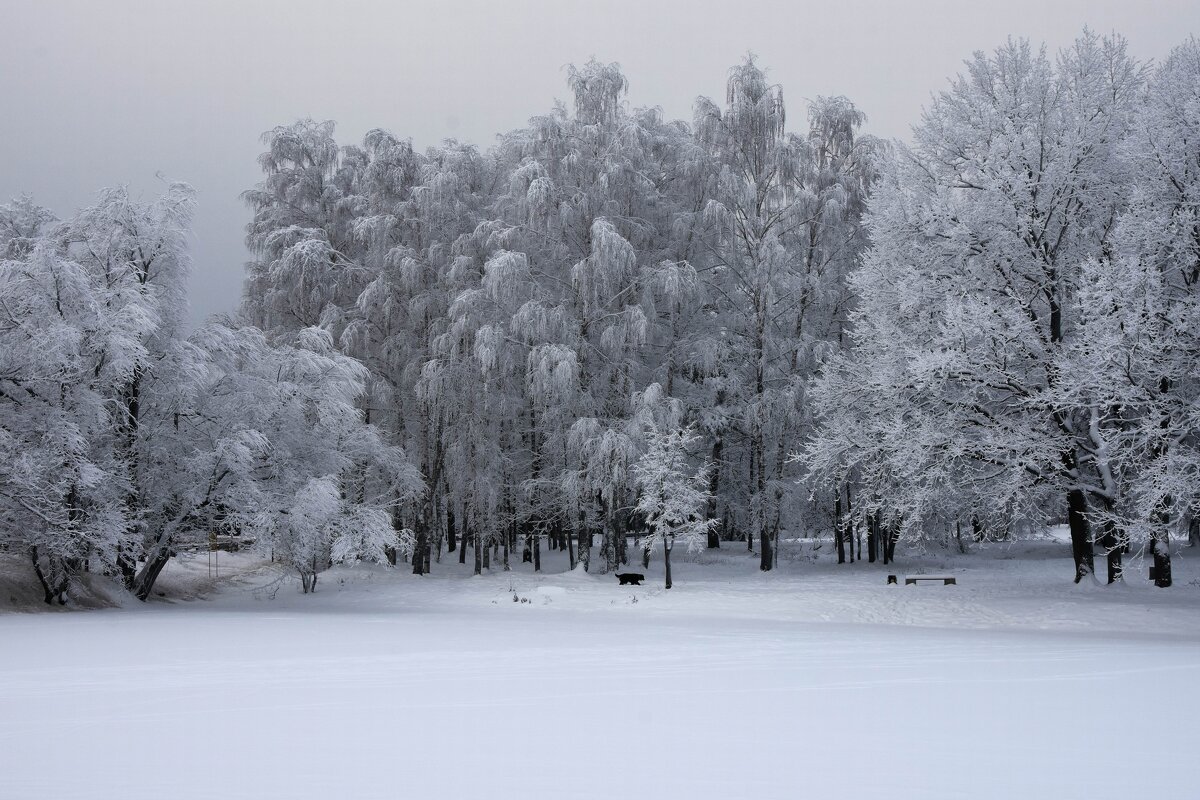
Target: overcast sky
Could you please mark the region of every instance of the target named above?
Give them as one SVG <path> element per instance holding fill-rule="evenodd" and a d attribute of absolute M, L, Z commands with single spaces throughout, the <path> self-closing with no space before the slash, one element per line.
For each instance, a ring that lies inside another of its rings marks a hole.
<path fill-rule="evenodd" d="M 689 119 L 696 95 L 722 96 L 727 68 L 751 50 L 792 104 L 791 120 L 802 120 L 803 99 L 823 94 L 847 94 L 868 116 L 871 133 L 904 139 L 933 91 L 942 89 L 972 51 L 992 48 L 1012 34 L 1045 43 L 1053 50 L 1068 44 L 1086 24 L 1101 33 L 1120 31 L 1140 58 L 1160 58 L 1188 35 L 1200 34 L 1200 1 L 1146 0 L 1140 2 L 1024 0 L 907 0 L 903 2 L 610 1 L 348 2 L 339 1 L 227 2 L 0 0 L 0 203 L 26 192 L 64 217 L 82 205 L 101 187 L 124 183 L 147 196 L 161 187 L 160 178 L 191 182 L 200 194 L 193 241 L 192 320 L 235 307 L 240 297 L 247 211 L 238 194 L 256 183 L 260 133 L 302 117 L 337 120 L 339 143 L 353 142 L 373 127 L 383 127 L 423 148 L 450 136 L 484 146 L 566 95 L 564 65 L 593 57 L 621 63 L 630 82 L 630 105 L 659 105 L 668 116 Z"/>

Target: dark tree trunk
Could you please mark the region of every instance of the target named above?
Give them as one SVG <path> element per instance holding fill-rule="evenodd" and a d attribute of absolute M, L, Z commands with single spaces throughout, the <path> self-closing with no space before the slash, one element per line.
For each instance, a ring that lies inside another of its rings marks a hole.
<path fill-rule="evenodd" d="M 884 564 L 888 564 L 893 563 L 895 558 L 894 553 L 895 548 L 898 537 L 898 529 L 899 523 L 890 520 L 882 529 L 883 539 L 882 543 L 883 551 L 883 560 Z"/>
<path fill-rule="evenodd" d="M 39 552 L 35 545 L 30 550 L 31 561 L 37 578 L 43 589 L 45 604 L 52 605 L 57 600 L 60 605 L 65 604 L 66 600 L 65 593 L 68 587 L 69 580 L 64 569 L 62 574 L 53 578 L 49 577 L 43 570 L 40 563 Z M 55 570 L 51 569 L 52 575 Z"/>
<path fill-rule="evenodd" d="M 1123 569 L 1122 558 L 1125 547 L 1123 536 L 1118 530 L 1112 521 L 1106 520 L 1101 525 L 1102 532 L 1100 543 L 1105 550 L 1107 565 L 1107 583 L 1112 584 L 1123 579 Z"/>
<path fill-rule="evenodd" d="M 1072 551 L 1075 567 L 1075 583 L 1079 583 L 1087 576 L 1094 574 L 1094 555 L 1089 522 L 1087 518 L 1087 501 L 1083 490 L 1075 489 L 1068 492 L 1068 520 L 1071 538 Z"/>
<path fill-rule="evenodd" d="M 447 546 L 448 552 L 455 552 L 457 545 L 457 535 L 455 521 L 455 517 L 452 505 L 448 502 L 446 512 Z"/>
<path fill-rule="evenodd" d="M 854 549 L 854 542 L 855 530 L 853 522 L 851 495 L 848 482 L 845 488 L 845 494 L 846 504 L 845 508 L 846 514 L 846 525 L 845 534 L 847 541 L 849 553 L 849 562 L 853 564 L 855 560 Z"/>
<path fill-rule="evenodd" d="M 302 594 L 314 593 L 318 582 L 317 561 L 315 555 L 309 565 L 297 565 L 297 569 L 300 575 L 302 582 Z"/>
<path fill-rule="evenodd" d="M 707 534 L 707 549 L 719 549 L 720 547 L 721 529 L 719 524 L 711 527 Z"/>
<path fill-rule="evenodd" d="M 1153 560 L 1155 586 L 1161 588 L 1169 588 L 1172 584 L 1171 562 L 1169 548 L 1169 529 L 1170 515 L 1168 510 L 1169 500 L 1164 499 L 1159 510 L 1155 513 L 1155 525 L 1151 533 L 1151 549 Z"/>
<path fill-rule="evenodd" d="M 664 559 L 665 581 L 665 589 L 671 589 L 672 587 L 671 559 L 670 559 L 673 543 L 671 540 L 673 537 L 668 536 L 664 543 Z"/>
<path fill-rule="evenodd" d="M 533 567 L 535 572 L 541 572 L 541 566 L 540 535 L 534 534 L 532 538 L 532 557 Z"/>
<path fill-rule="evenodd" d="M 416 540 L 412 556 L 413 574 L 422 575 L 428 573 L 431 558 L 432 532 L 432 518 L 433 514 L 432 499 L 423 503 L 416 522 Z"/>
<path fill-rule="evenodd" d="M 774 563 L 773 556 L 773 548 L 770 533 L 765 526 L 761 529 L 760 542 L 760 570 L 765 571 L 771 570 Z"/>
<path fill-rule="evenodd" d="M 118 547 L 116 557 L 117 564 L 124 588 L 129 591 L 133 591 L 137 570 L 135 560 L 126 549 L 122 547 Z"/>
<path fill-rule="evenodd" d="M 723 438 L 719 433 L 715 439 L 712 450 L 712 473 L 710 477 L 709 488 L 710 495 L 706 506 L 706 520 L 710 521 L 717 518 L 717 498 L 719 487 L 720 469 L 723 447 Z M 721 533 L 719 525 L 710 525 L 707 536 L 707 548 L 715 549 L 720 547 L 720 537 Z"/>
<path fill-rule="evenodd" d="M 170 548 L 163 544 L 159 544 L 152 552 L 149 558 L 136 577 L 132 591 L 138 599 L 144 601 L 148 599 L 155 583 L 161 572 L 170 559 Z"/>
<path fill-rule="evenodd" d="M 845 547 L 842 525 L 842 511 L 840 490 L 835 499 L 834 518 L 834 532 L 837 555 L 837 563 L 842 564 L 846 562 Z"/>
<path fill-rule="evenodd" d="M 412 562 L 412 573 L 416 575 L 420 575 L 424 574 L 424 550 L 426 546 L 427 535 L 423 524 L 419 524 L 411 560 Z"/>
<path fill-rule="evenodd" d="M 133 481 L 125 501 L 132 518 L 136 518 L 136 513 L 140 508 L 141 504 L 137 495 L 137 485 L 138 477 L 136 445 L 140 423 L 140 382 L 144 369 L 142 365 L 137 365 L 124 391 L 124 419 L 122 423 L 126 453 L 133 468 L 132 473 Z M 117 550 L 116 561 L 124 588 L 137 594 L 137 554 L 119 546 Z"/>
<path fill-rule="evenodd" d="M 554 525 L 558 528 L 568 554 L 569 569 L 575 569 L 577 562 L 575 545 L 570 531 L 557 520 Z"/>
<path fill-rule="evenodd" d="M 877 555 L 878 517 L 877 513 L 872 513 L 867 518 L 867 541 L 868 563 L 876 563 Z"/>
<path fill-rule="evenodd" d="M 464 513 L 462 514 L 461 533 L 461 539 L 459 549 L 459 563 L 465 566 L 466 560 L 466 555 L 468 540 L 474 547 L 475 541 L 471 534 L 465 504 L 464 507 Z"/>
<path fill-rule="evenodd" d="M 1165 588 L 1172 586 L 1171 563 L 1169 545 L 1169 528 L 1171 519 L 1170 508 L 1173 500 L 1167 495 L 1160 498 L 1154 517 L 1155 524 L 1151 530 L 1151 549 L 1154 567 L 1154 582 L 1156 587 Z M 1161 394 L 1165 395 L 1171 390 L 1171 381 L 1164 376 L 1160 381 L 1159 388 Z M 1170 416 L 1164 415 L 1160 424 L 1164 432 L 1168 431 L 1170 426 Z M 1157 455 L 1161 458 L 1166 455 L 1165 447 Z"/>
<path fill-rule="evenodd" d="M 397 533 L 397 542 L 399 533 L 404 527 L 403 522 L 398 508 L 394 508 L 391 514 L 391 519 L 393 531 Z M 386 558 L 390 566 L 396 566 L 398 557 L 398 548 L 392 545 L 387 545 L 384 550 Z"/>

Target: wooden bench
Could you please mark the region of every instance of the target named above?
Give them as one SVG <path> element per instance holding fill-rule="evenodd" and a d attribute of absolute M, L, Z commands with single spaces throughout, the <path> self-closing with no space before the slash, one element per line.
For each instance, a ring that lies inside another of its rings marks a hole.
<path fill-rule="evenodd" d="M 904 581 L 905 585 L 914 585 L 923 581 L 935 582 L 940 581 L 945 585 L 956 585 L 956 578 L 952 576 L 918 575 L 910 575 L 905 577 Z"/>

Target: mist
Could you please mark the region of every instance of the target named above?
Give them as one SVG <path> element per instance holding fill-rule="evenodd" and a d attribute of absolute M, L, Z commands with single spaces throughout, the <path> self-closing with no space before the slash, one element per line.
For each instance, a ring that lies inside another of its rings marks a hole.
<path fill-rule="evenodd" d="M 245 262 L 244 227 L 250 214 L 238 196 L 257 182 L 261 133 L 303 117 L 337 120 L 339 143 L 354 143 L 369 129 L 382 127 L 422 149 L 450 137 L 484 147 L 567 95 L 564 66 L 595 58 L 619 62 L 630 81 L 629 104 L 660 106 L 668 117 L 690 120 L 696 96 L 722 97 L 728 68 L 751 51 L 783 90 L 797 120 L 806 97 L 845 94 L 867 115 L 867 133 L 904 139 L 929 99 L 976 49 L 990 50 L 1011 35 L 1043 42 L 1053 51 L 1070 43 L 1086 24 L 1099 33 L 1117 31 L 1128 38 L 1133 55 L 1152 60 L 1200 28 L 1200 6 L 1193 2 L 1013 2 L 982 4 L 932 0 L 911 3 L 683 2 L 504 2 L 380 3 L 354 2 L 124 2 L 0 2 L 10 35 L 0 53 L 0 154 L 0 200 L 28 193 L 63 217 L 89 202 L 100 188 L 122 184 L 150 197 L 174 180 L 190 182 L 199 192 L 194 228 L 191 322 L 237 307 Z"/>

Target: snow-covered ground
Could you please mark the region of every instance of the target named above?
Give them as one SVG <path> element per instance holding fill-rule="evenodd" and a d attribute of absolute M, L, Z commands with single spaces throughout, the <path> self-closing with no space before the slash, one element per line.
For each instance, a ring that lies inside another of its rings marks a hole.
<path fill-rule="evenodd" d="M 210 580 L 204 556 L 170 567 L 155 602 L 82 614 L 0 614 L 0 798 L 105 798 L 366 800 L 370 798 L 949 798 L 1192 798 L 1200 796 L 1200 763 L 1195 754 L 1200 705 L 1200 573 L 1185 547 L 1175 561 L 1176 587 L 1158 591 L 1144 581 L 1144 565 L 1125 586 L 1071 585 L 1071 563 L 1063 543 L 1047 541 L 978 549 L 970 555 L 906 556 L 899 566 L 832 564 L 793 549 L 771 575 L 736 546 L 690 560 L 677 555 L 676 587 L 665 593 L 657 558 L 643 587 L 619 587 L 613 576 L 529 572 L 529 564 L 475 578 L 455 562 L 436 565 L 431 577 L 365 567 L 326 572 L 315 596 L 301 596 L 294 578 L 275 583 L 271 566 L 222 553 L 222 578 Z M 959 585 L 886 586 L 888 571 L 953 573 Z M 565 567 L 553 552 L 544 558 L 548 569 Z"/>

